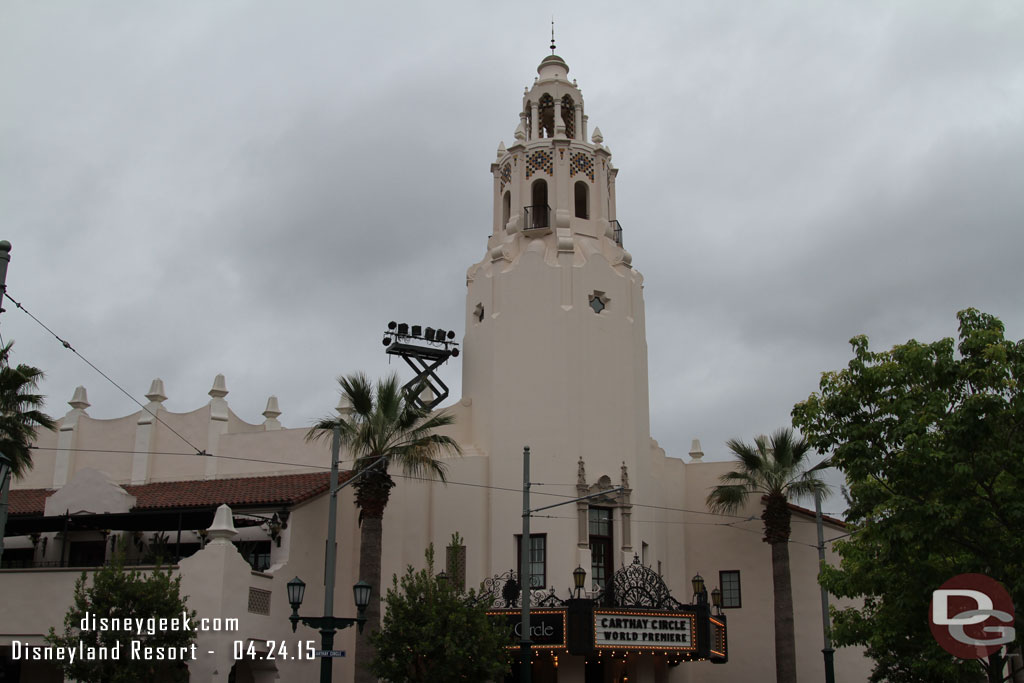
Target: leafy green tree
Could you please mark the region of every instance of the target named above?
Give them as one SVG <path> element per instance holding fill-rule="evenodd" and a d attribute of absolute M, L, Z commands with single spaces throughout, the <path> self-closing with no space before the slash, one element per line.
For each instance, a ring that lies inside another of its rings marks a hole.
<path fill-rule="evenodd" d="M 38 428 L 52 430 L 55 426 L 54 420 L 42 412 L 45 397 L 34 392 L 45 374 L 40 369 L 22 364 L 13 367 L 8 363 L 13 341 L 0 348 L 0 452 L 10 459 L 13 477 L 20 477 L 32 467 L 30 446 L 36 437 Z"/>
<path fill-rule="evenodd" d="M 91 586 L 85 571 L 75 584 L 74 603 L 65 615 L 63 633 L 58 635 L 52 626 L 46 639 L 47 644 L 77 649 L 80 643 L 86 648 L 108 648 L 105 655 L 92 660 L 75 658 L 73 662 L 65 660 L 61 663 L 65 678 L 83 683 L 135 683 L 140 680 L 155 683 L 183 683 L 189 680 L 188 668 L 183 660 L 191 657 L 189 649 L 195 641 L 195 632 L 191 623 L 197 613 L 188 609 L 185 600 L 180 594 L 180 577 L 172 577 L 170 570 L 126 570 L 123 564 L 128 543 L 125 538 L 116 551 L 113 562 L 94 573 Z M 110 628 L 92 629 L 93 622 L 88 622 L 89 630 L 83 631 L 79 628 L 86 617 L 143 620 L 143 631 Z M 177 619 L 179 628 L 160 629 L 160 618 Z M 138 641 L 140 648 L 162 648 L 153 651 L 138 650 L 138 658 L 132 658 L 132 641 Z M 157 653 L 180 655 L 182 651 L 169 648 L 186 648 L 184 657 L 159 658 Z M 190 629 L 184 629 L 183 615 L 187 616 Z M 112 656 L 118 643 L 118 658 Z"/>
<path fill-rule="evenodd" d="M 508 660 L 505 647 L 508 635 L 501 623 L 492 622 L 486 615 L 487 605 L 477 603 L 475 593 L 461 594 L 447 581 L 441 581 L 434 574 L 434 551 L 431 545 L 426 552 L 427 568 L 416 571 L 410 565 L 400 580 L 396 574 L 386 596 L 386 609 L 382 629 L 371 637 L 377 650 L 372 665 L 372 673 L 391 683 L 449 683 L 453 681 L 478 682 L 500 680 L 508 669 Z"/>
<path fill-rule="evenodd" d="M 461 453 L 460 445 L 449 436 L 438 434 L 437 430 L 453 423 L 455 417 L 443 412 L 432 414 L 420 408 L 402 390 L 395 374 L 372 385 L 363 373 L 338 378 L 343 397 L 351 407 L 351 414 L 322 419 L 308 431 L 307 440 L 328 439 L 335 427 L 340 427 L 342 443 L 354 458 L 353 471 L 356 503 L 360 510 L 360 546 L 359 577 L 371 585 L 373 595 L 381 595 L 382 519 L 394 482 L 388 472 L 389 465 L 397 465 L 406 475 L 445 479 L 446 467 L 441 457 L 447 453 Z M 376 683 L 369 667 L 373 657 L 373 646 L 369 636 L 380 627 L 380 600 L 372 600 L 366 610 L 366 633 L 357 637 L 355 663 L 357 683 Z"/>
<path fill-rule="evenodd" d="M 778 683 L 796 683 L 796 669 L 794 619 L 788 543 L 791 529 L 791 513 L 787 503 L 791 498 L 828 492 L 828 487 L 807 467 L 810 448 L 804 439 L 794 437 L 791 429 L 783 428 L 774 432 L 770 438 L 763 435 L 756 437 L 754 446 L 732 438 L 726 443 L 738 460 L 738 469 L 720 476 L 721 483 L 708 494 L 707 503 L 713 511 L 732 513 L 744 506 L 751 494 L 764 498 L 764 542 L 770 543 L 773 581 L 776 679 Z"/>
<path fill-rule="evenodd" d="M 927 345 L 913 340 L 882 352 L 870 352 L 866 336 L 852 338 L 853 358 L 845 369 L 823 373 L 819 390 L 793 409 L 794 422 L 818 451 L 831 454 L 831 462 L 844 472 L 850 497 L 847 519 L 855 529 L 850 537 L 834 545 L 841 558 L 840 567 L 825 570 L 822 583 L 835 595 L 863 599 L 863 607 L 837 611 L 832 634 L 838 644 L 863 644 L 876 663 L 872 680 L 899 683 L 939 683 L 971 680 L 979 674 L 977 663 L 955 660 L 938 647 L 929 631 L 927 615 L 932 591 L 956 574 L 978 572 L 1004 583 L 1017 606 L 1024 605 L 1024 451 L 1024 342 L 1005 340 L 1001 321 L 971 308 L 959 313 L 959 344 L 949 337 Z M 1000 680 L 1003 662 L 998 657 L 981 662 L 991 680 Z"/>

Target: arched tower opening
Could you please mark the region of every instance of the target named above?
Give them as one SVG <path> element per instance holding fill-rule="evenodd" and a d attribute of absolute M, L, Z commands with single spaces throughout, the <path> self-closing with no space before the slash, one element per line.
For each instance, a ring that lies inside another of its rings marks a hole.
<path fill-rule="evenodd" d="M 531 206 L 527 223 L 527 227 L 531 229 L 550 227 L 549 217 L 548 194 L 548 185 L 546 181 L 542 179 L 536 179 L 531 186 Z"/>
<path fill-rule="evenodd" d="M 554 111 L 554 99 L 550 94 L 546 93 L 540 97 L 538 104 L 538 137 L 545 137 L 549 138 L 554 137 L 555 130 Z"/>
<path fill-rule="evenodd" d="M 585 219 L 589 218 L 589 188 L 587 183 L 583 181 L 577 181 L 574 186 L 575 212 L 575 217 Z"/>
<path fill-rule="evenodd" d="M 575 139 L 575 104 L 573 98 L 567 94 L 562 97 L 561 104 L 561 116 L 566 136 L 571 139 Z"/>
<path fill-rule="evenodd" d="M 511 209 L 511 194 L 509 190 L 504 193 L 502 204 L 502 221 L 501 225 L 502 229 L 505 229 L 510 219 Z"/>

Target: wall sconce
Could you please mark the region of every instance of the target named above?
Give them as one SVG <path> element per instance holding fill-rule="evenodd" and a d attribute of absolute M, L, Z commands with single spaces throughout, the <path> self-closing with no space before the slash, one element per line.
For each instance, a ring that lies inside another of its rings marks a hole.
<path fill-rule="evenodd" d="M 703 577 L 698 573 L 691 581 L 693 590 L 694 604 L 707 604 L 707 593 Z"/>
<path fill-rule="evenodd" d="M 721 615 L 722 596 L 722 592 L 720 588 L 716 587 L 711 593 L 712 603 L 716 611 L 716 615 Z"/>
<path fill-rule="evenodd" d="M 272 540 L 275 541 L 277 547 L 280 547 L 281 543 L 281 537 L 280 539 L 281 532 L 284 527 L 278 518 L 276 513 L 266 524 L 268 532 Z"/>

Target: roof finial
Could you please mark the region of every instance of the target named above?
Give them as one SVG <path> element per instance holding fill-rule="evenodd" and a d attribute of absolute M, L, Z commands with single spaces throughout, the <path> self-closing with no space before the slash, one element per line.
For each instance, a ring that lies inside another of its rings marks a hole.
<path fill-rule="evenodd" d="M 554 20 L 552 14 L 551 27 L 551 43 L 550 48 L 553 56 L 555 54 L 556 44 L 555 46 L 554 29 Z"/>

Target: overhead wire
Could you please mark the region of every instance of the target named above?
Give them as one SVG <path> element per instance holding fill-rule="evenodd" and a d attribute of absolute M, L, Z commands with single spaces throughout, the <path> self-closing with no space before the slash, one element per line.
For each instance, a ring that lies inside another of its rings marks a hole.
<path fill-rule="evenodd" d="M 165 422 L 156 414 L 150 410 L 99 368 L 80 353 L 68 342 L 41 321 L 19 302 L 10 296 L 9 292 L 5 292 L 5 296 L 12 301 L 18 309 L 22 311 L 49 333 L 67 349 L 73 353 L 147 413 L 170 430 L 175 435 L 196 451 L 196 455 L 206 455 L 205 451 L 197 447 L 181 434 Z"/>

